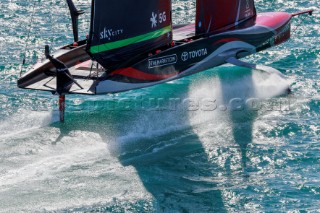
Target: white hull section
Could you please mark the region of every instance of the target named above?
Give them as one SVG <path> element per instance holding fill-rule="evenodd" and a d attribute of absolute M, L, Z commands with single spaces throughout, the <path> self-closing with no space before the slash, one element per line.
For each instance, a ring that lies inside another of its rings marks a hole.
<path fill-rule="evenodd" d="M 96 87 L 96 94 L 116 93 L 130 90 L 142 88 L 151 86 L 178 79 L 183 77 L 197 73 L 226 63 L 227 58 L 235 57 L 238 52 L 243 51 L 247 52 L 246 56 L 256 52 L 255 47 L 247 43 L 240 41 L 234 41 L 225 44 L 209 55 L 204 59 L 200 62 L 186 70 L 177 76 L 160 81 L 148 83 L 126 83 L 113 81 L 109 80 L 101 81 Z"/>

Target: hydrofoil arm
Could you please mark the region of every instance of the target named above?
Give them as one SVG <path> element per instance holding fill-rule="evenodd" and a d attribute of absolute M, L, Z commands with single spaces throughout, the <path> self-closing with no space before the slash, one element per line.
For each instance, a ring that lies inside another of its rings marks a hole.
<path fill-rule="evenodd" d="M 231 58 L 226 59 L 226 63 L 227 62 L 236 66 L 238 66 L 253 69 L 269 73 L 270 74 L 276 74 L 284 78 L 286 77 L 278 70 L 268 66 L 262 65 L 253 64 L 242 61 L 234 57 L 229 57 Z"/>

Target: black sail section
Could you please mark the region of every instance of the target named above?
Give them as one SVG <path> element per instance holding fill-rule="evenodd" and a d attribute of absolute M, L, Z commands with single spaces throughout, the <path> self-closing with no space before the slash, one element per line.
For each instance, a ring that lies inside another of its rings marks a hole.
<path fill-rule="evenodd" d="M 92 15 L 90 35 L 88 41 L 87 50 L 94 59 L 107 69 L 112 70 L 120 67 L 129 60 L 133 60 L 140 55 L 165 45 L 170 44 L 172 37 L 171 0 L 93 0 L 92 5 Z"/>
<path fill-rule="evenodd" d="M 256 16 L 256 12 L 254 4 L 254 0 L 197 0 L 196 17 L 196 34 L 198 35 L 208 33 L 222 32 L 220 31 L 231 29 L 235 27 L 246 20 L 250 19 Z"/>

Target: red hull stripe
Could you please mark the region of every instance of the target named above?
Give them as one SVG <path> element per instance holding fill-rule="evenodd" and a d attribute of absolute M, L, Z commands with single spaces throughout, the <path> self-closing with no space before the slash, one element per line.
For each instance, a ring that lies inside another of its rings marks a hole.
<path fill-rule="evenodd" d="M 117 70 L 116 70 L 110 74 L 113 75 L 122 75 L 128 77 L 137 79 L 142 80 L 147 80 L 151 81 L 160 80 L 166 79 L 174 76 L 178 74 L 179 73 L 175 73 L 164 75 L 159 75 L 146 73 L 136 69 L 129 67 L 130 68 L 125 68 Z"/>
<path fill-rule="evenodd" d="M 216 44 L 229 42 L 236 41 L 241 41 L 239 39 L 235 38 L 226 38 L 222 39 L 214 43 L 214 46 Z"/>
<path fill-rule="evenodd" d="M 195 29 L 195 24 L 189 24 L 191 25 L 187 25 L 183 27 L 176 29 L 173 30 L 173 34 L 183 32 L 194 31 Z"/>
<path fill-rule="evenodd" d="M 256 23 L 256 25 L 260 25 L 271 28 L 271 29 L 275 30 L 279 30 L 279 28 L 283 27 L 287 23 L 289 22 L 292 17 L 292 15 L 288 13 L 282 12 L 271 12 L 267 13 L 260 13 L 257 18 Z"/>

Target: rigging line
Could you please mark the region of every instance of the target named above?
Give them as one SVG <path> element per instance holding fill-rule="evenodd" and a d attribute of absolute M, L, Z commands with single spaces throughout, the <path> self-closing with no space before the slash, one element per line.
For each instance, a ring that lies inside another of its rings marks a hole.
<path fill-rule="evenodd" d="M 53 18 L 52 18 L 53 16 L 52 11 L 54 10 L 50 10 L 49 15 L 51 25 L 50 26 L 51 30 L 50 28 L 51 36 L 53 33 Z M 38 85 L 37 89 L 36 87 L 36 91 L 35 94 L 36 92 L 36 97 L 38 97 L 39 91 L 38 89 L 42 86 L 40 85 Z M 49 38 L 50 42 L 50 45 L 52 48 L 53 44 L 52 46 L 54 39 L 54 38 L 52 35 L 50 40 Z M 54 3 L 54 0 L 51 0 L 51 4 L 50 7 L 53 7 Z"/>
<path fill-rule="evenodd" d="M 23 59 L 20 70 L 20 77 L 21 77 L 23 70 L 23 66 L 25 65 L 26 61 L 26 54 L 28 46 L 28 44 L 30 37 L 31 30 L 34 16 L 35 12 L 35 8 L 37 0 L 34 0 L 33 5 L 32 12 L 29 23 L 29 27 L 27 35 L 27 39 L 25 43 L 25 46 L 23 55 Z"/>
<path fill-rule="evenodd" d="M 292 31 L 292 33 L 296 33 L 294 32 L 297 31 L 298 28 L 302 26 L 302 23 L 306 20 L 307 16 L 305 16 L 300 19 L 301 20 L 300 23 L 298 23 Z"/>
<path fill-rule="evenodd" d="M 53 10 L 50 10 L 50 16 L 51 30 L 51 37 L 50 46 L 53 47 L 54 38 L 53 34 L 54 36 L 53 31 L 54 27 L 53 26 L 53 22 L 54 24 L 53 19 Z M 52 0 L 51 2 L 51 6 L 52 8 L 54 4 L 54 0 Z"/>
<path fill-rule="evenodd" d="M 53 26 L 52 22 L 53 24 L 53 19 L 52 10 L 50 10 L 50 15 L 49 13 L 50 17 L 51 29 L 51 34 L 53 31 Z M 39 96 L 39 92 L 41 85 L 38 85 L 38 87 L 36 87 L 35 94 L 35 98 L 38 98 Z M 52 46 L 54 38 L 53 40 L 53 36 L 52 35 L 50 43 L 51 45 L 49 46 Z M 50 7 L 53 7 L 54 3 L 53 1 L 55 0 L 52 0 L 51 3 Z M 51 78 L 50 82 L 52 80 Z"/>

